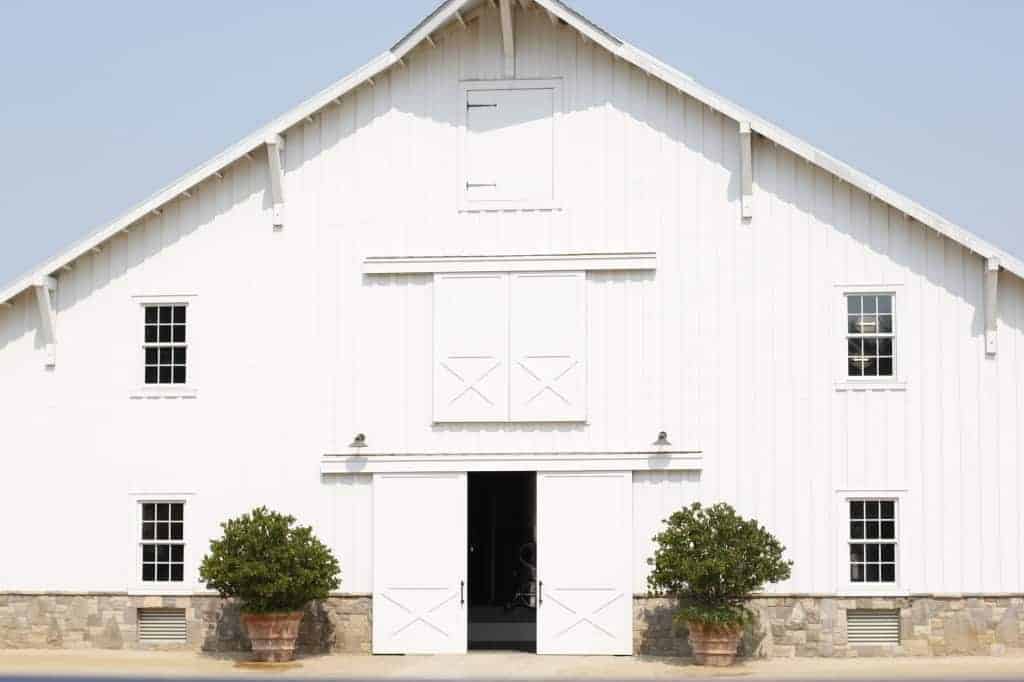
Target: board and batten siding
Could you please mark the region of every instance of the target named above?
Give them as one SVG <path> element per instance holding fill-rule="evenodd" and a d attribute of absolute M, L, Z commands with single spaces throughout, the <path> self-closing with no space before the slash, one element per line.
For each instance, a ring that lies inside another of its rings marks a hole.
<path fill-rule="evenodd" d="M 649 558 L 653 558 L 656 548 L 653 538 L 663 527 L 663 523 L 673 512 L 700 500 L 700 471 L 634 471 L 632 478 L 633 525 L 632 529 L 633 587 L 635 594 L 643 594 L 648 592 L 647 578 L 650 568 L 647 562 Z"/>
<path fill-rule="evenodd" d="M 285 509 L 332 537 L 347 576 L 341 589 L 362 592 L 368 576 L 359 554 L 372 552 L 357 496 L 367 496 L 368 480 L 336 485 L 318 473 L 321 454 L 344 453 L 355 432 L 366 433 L 369 452 L 573 452 L 643 450 L 665 429 L 674 445 L 703 451 L 703 470 L 684 479 L 703 502 L 728 501 L 778 534 L 795 562 L 792 578 L 775 590 L 826 593 L 840 588 L 841 491 L 900 491 L 900 589 L 909 592 L 1019 592 L 1024 584 L 1024 472 L 1021 418 L 1024 401 L 1024 282 L 1003 272 L 999 277 L 999 354 L 985 355 L 981 258 L 760 137 L 754 140 L 754 220 L 740 221 L 738 123 L 664 85 L 534 10 L 517 9 L 516 77 L 561 78 L 564 106 L 557 132 L 555 188 L 562 211 L 458 212 L 456 180 L 459 80 L 503 78 L 499 21 L 494 9 L 407 56 L 406 61 L 285 134 L 285 228 L 272 231 L 265 159 L 258 153 L 174 203 L 59 276 L 57 368 L 44 370 L 34 301 L 25 294 L 0 313 L 0 417 L 9 494 L 0 497 L 4 536 L 12 546 L 33 548 L 0 565 L 3 589 L 121 589 L 131 584 L 129 491 L 192 491 L 188 513 L 197 539 L 186 558 L 192 571 L 221 519 L 260 503 Z M 586 424 L 434 424 L 431 420 L 431 275 L 361 275 L 365 256 L 657 251 L 657 271 L 588 273 Z M 903 391 L 837 391 L 843 342 L 837 284 L 899 286 L 900 365 Z M 131 399 L 138 373 L 135 295 L 191 295 L 198 394 L 194 399 Z M 91 557 L 66 571 L 68 556 Z"/>

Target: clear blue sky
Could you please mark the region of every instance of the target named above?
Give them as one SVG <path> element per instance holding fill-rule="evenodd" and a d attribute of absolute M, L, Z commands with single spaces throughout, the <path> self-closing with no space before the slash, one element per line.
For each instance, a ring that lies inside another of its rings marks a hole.
<path fill-rule="evenodd" d="M 50 2 L 0 0 L 0 126 L 3 154 L 0 166 L 0 282 L 7 282 L 95 228 L 116 217 L 160 187 L 387 48 L 437 4 L 438 0 L 264 2 L 259 0 L 147 2 Z M 817 0 L 699 0 L 570 0 L 575 7 L 616 34 L 654 54 L 712 88 L 1009 251 L 1024 257 L 1024 137 L 1019 129 L 1024 119 L 1024 0 L 860 0 L 840 3 Z"/>

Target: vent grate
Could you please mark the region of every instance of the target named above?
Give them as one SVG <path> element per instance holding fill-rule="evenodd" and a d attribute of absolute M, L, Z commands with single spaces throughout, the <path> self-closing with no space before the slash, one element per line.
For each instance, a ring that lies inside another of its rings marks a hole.
<path fill-rule="evenodd" d="M 140 642 L 157 643 L 182 643 L 187 642 L 187 626 L 185 609 L 163 608 L 146 608 L 138 610 L 138 634 Z"/>
<path fill-rule="evenodd" d="M 867 645 L 890 644 L 899 644 L 900 640 L 899 610 L 847 610 L 847 633 L 848 643 L 852 645 L 863 644 Z"/>

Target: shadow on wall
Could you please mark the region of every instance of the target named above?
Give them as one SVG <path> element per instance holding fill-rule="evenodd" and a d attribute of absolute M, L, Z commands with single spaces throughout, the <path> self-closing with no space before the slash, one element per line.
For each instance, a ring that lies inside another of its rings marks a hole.
<path fill-rule="evenodd" d="M 580 178 L 579 186 L 615 194 L 627 215 L 606 217 L 591 197 L 571 197 L 578 221 L 590 225 L 586 248 L 600 241 L 631 244 L 630 227 L 645 229 L 646 219 L 631 227 L 626 217 L 641 204 L 653 217 L 680 199 L 678 188 L 665 185 L 664 178 L 680 178 L 680 154 L 657 154 L 654 164 L 644 146 L 674 144 L 705 163 L 697 172 L 700 189 L 735 205 L 739 200 L 740 153 L 736 122 L 664 84 L 574 34 L 567 26 L 552 26 L 541 11 L 517 12 L 518 29 L 537 39 L 524 41 L 517 51 L 517 78 L 564 77 L 564 121 L 581 114 L 612 144 L 589 144 L 582 136 L 590 129 L 568 127 L 564 133 L 576 159 L 571 168 Z M 361 86 L 344 96 L 339 104 L 286 131 L 285 171 L 292 174 L 317 161 L 330 168 L 332 180 L 312 186 L 338 205 L 370 206 L 381 223 L 413 214 L 419 222 L 394 229 L 429 230 L 440 217 L 406 209 L 451 179 L 446 169 L 454 170 L 456 133 L 461 117 L 459 80 L 501 78 L 503 61 L 497 10 L 489 9 L 467 27 L 439 35 L 437 48 L 422 47 L 407 56 L 408 64 L 380 74 L 375 87 Z M 920 225 L 768 141 L 759 138 L 755 150 L 755 181 L 781 211 L 804 217 L 865 244 L 880 266 L 899 267 L 975 307 L 970 332 L 977 337 L 984 334 L 984 312 L 980 307 L 983 260 Z M 219 180 L 206 180 L 189 197 L 171 201 L 160 214 L 146 217 L 134 232 L 114 238 L 101 252 L 80 257 L 70 272 L 60 272 L 57 306 L 62 314 L 89 295 L 152 260 L 157 253 L 200 228 L 218 228 L 220 216 L 249 203 L 253 214 L 270 210 L 265 151 L 259 149 L 251 159 L 241 159 Z M 14 309 L 0 309 L 0 347 L 37 325 L 36 314 L 20 307 L 31 303 L 23 293 Z M 411 178 L 419 180 L 405 199 L 380 206 L 359 198 Z M 242 258 L 215 261 L 219 271 L 233 260 L 242 268 L 251 269 L 239 241 L 217 241 L 216 245 L 237 250 Z M 372 158 L 342 154 L 354 146 L 358 133 L 360 149 L 377 144 L 384 153 Z M 771 229 L 775 236 L 786 237 L 792 228 L 784 214 Z M 1024 296 L 1021 284 L 1006 276 L 1000 285 Z M 821 268 L 825 281 L 807 284 L 832 286 L 837 273 Z M 843 249 L 843 240 L 825 240 L 827 250 Z M 1000 322 L 1017 328 L 1017 315 L 1003 315 Z M 403 122 L 402 127 L 378 125 L 383 117 Z M 252 229 L 245 216 L 230 227 Z M 418 127 L 414 121 L 429 121 L 441 130 Z M 736 211 L 734 229 L 756 229 L 743 225 Z M 391 138 L 398 130 L 408 134 L 398 142 Z M 339 217 L 324 215 L 327 224 Z"/>
<path fill-rule="evenodd" d="M 371 611 L 369 597 L 344 596 L 310 603 L 305 608 L 299 631 L 298 651 L 303 654 L 317 654 L 335 652 L 358 653 L 370 653 Z M 241 612 L 238 603 L 212 598 L 202 605 L 201 622 L 203 631 L 201 635 L 201 650 L 208 653 L 248 651 L 251 645 L 241 621 Z"/>
<path fill-rule="evenodd" d="M 692 657 L 692 650 L 688 641 L 688 630 L 684 625 L 676 626 L 672 620 L 677 605 L 673 599 L 662 597 L 647 597 L 639 599 L 634 609 L 634 652 L 641 655 Z M 755 611 L 754 621 L 745 626 L 739 650 L 740 658 L 761 658 L 769 655 L 766 647 L 768 630 Z"/>
<path fill-rule="evenodd" d="M 58 284 L 55 301 L 58 316 L 68 313 L 80 302 L 100 292 L 124 277 L 137 274 L 152 266 L 155 258 L 165 250 L 200 230 L 232 227 L 236 230 L 245 229 L 244 219 L 232 224 L 224 224 L 221 218 L 236 209 L 252 202 L 253 196 L 266 194 L 266 162 L 264 152 L 257 150 L 251 159 L 240 159 L 225 173 L 223 180 L 211 178 L 192 189 L 191 197 L 182 196 L 164 205 L 159 214 L 150 214 L 136 223 L 130 232 L 123 231 L 106 242 L 101 250 L 81 256 L 68 268 L 56 273 Z M 39 351 L 45 344 L 39 331 L 41 325 L 32 288 L 16 296 L 9 308 L 0 307 L 0 350 L 26 333 L 35 333 L 34 347 Z M 161 272 L 171 276 L 160 278 L 155 287 L 148 281 L 149 291 L 163 292 L 161 288 L 180 286 L 185 273 L 196 264 L 190 251 L 188 261 L 161 263 Z M 261 202 L 262 210 L 267 211 L 271 200 L 264 195 Z M 237 242 L 224 241 L 225 248 L 240 248 Z M 222 269 L 229 261 L 218 260 Z M 193 282 L 194 271 L 186 276 Z"/>

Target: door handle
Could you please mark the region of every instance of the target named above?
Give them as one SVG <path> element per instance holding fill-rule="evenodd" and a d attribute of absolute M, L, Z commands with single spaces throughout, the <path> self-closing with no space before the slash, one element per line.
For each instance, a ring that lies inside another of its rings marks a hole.
<path fill-rule="evenodd" d="M 538 605 L 543 605 L 543 581 L 539 581 L 538 588 Z"/>
<path fill-rule="evenodd" d="M 460 584 L 460 605 L 464 604 L 465 602 L 464 595 L 464 591 L 465 581 L 461 579 Z"/>

